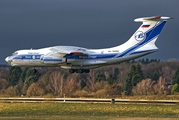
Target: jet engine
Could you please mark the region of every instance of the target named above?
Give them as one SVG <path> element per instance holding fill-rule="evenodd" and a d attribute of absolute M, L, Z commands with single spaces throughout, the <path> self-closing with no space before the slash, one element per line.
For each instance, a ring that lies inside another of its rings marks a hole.
<path fill-rule="evenodd" d="M 40 59 L 43 64 L 60 64 L 66 62 L 64 61 L 63 60 L 61 57 L 50 56 L 41 56 L 41 58 Z"/>

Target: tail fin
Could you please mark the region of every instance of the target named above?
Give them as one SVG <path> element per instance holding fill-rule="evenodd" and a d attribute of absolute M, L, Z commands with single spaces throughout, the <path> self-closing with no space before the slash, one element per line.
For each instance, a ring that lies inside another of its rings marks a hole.
<path fill-rule="evenodd" d="M 117 57 L 122 56 L 123 56 L 134 53 L 134 52 L 147 51 L 152 51 L 152 50 L 156 51 L 158 49 L 155 45 L 155 42 L 163 28 L 167 20 L 172 19 L 171 17 L 155 16 L 151 17 L 148 17 L 138 18 L 133 21 L 138 22 L 142 22 L 142 24 L 137 30 L 131 37 L 128 41 L 123 44 L 117 47 L 119 47 L 121 51 L 120 50 L 121 54 Z"/>

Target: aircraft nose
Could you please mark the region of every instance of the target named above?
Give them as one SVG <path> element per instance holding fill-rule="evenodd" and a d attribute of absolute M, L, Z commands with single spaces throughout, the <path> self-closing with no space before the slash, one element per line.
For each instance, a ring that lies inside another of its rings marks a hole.
<path fill-rule="evenodd" d="M 7 56 L 5 59 L 5 60 L 7 63 L 9 59 L 8 58 Z"/>
<path fill-rule="evenodd" d="M 7 58 L 6 56 L 5 61 L 9 63 L 11 62 L 11 59 L 8 57 Z"/>

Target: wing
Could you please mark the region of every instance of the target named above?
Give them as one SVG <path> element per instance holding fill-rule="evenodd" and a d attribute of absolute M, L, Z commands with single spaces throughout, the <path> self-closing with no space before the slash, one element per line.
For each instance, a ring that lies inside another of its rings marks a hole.
<path fill-rule="evenodd" d="M 71 46 L 54 46 L 56 47 L 52 47 L 50 50 L 54 52 L 52 53 L 56 53 L 60 56 L 64 57 L 76 55 L 76 56 L 87 55 L 88 55 L 89 52 L 88 49 L 79 47 Z"/>

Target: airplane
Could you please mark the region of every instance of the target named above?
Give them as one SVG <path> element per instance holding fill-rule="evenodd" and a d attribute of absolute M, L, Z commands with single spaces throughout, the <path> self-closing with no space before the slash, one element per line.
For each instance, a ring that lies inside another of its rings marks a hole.
<path fill-rule="evenodd" d="M 21 66 L 42 67 L 42 66 L 49 67 L 56 67 L 58 66 L 65 69 L 69 69 L 70 74 L 71 73 L 89 73 L 91 68 L 92 69 L 108 65 L 117 64 L 134 59 L 138 58 L 140 57 L 157 51 L 158 49 L 155 44 L 155 43 L 167 20 L 172 19 L 171 17 L 159 16 L 153 16 L 151 17 L 147 17 L 137 18 L 133 21 L 138 22 L 142 22 L 142 24 L 137 30 L 131 37 L 129 40 L 122 44 L 114 47 L 109 48 L 97 49 L 90 49 L 81 47 L 71 46 L 54 46 L 45 48 L 37 49 L 28 49 L 15 51 L 12 55 L 5 58 L 5 61 L 9 63 L 12 66 Z"/>

